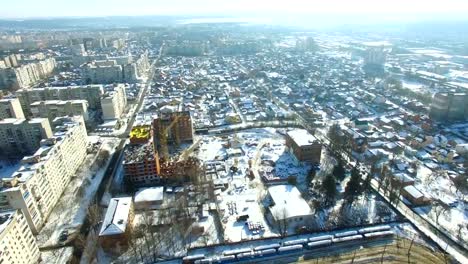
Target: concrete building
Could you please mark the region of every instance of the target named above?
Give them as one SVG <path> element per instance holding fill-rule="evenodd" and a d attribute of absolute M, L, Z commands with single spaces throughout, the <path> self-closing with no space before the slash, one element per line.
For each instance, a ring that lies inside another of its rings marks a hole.
<path fill-rule="evenodd" d="M 137 65 L 131 61 L 131 57 L 124 56 L 122 57 L 118 57 L 110 58 L 106 60 L 98 60 L 87 63 L 83 68 L 82 75 L 83 79 L 88 83 L 108 84 L 117 83 L 124 83 L 122 82 L 134 83 L 138 81 Z"/>
<path fill-rule="evenodd" d="M 160 170 L 159 157 L 158 153 L 155 149 L 152 138 L 151 126 L 140 126 L 132 129 L 130 136 L 130 144 L 125 148 L 123 166 L 125 179 L 126 179 L 136 185 L 148 185 L 156 183 L 160 181 Z"/>
<path fill-rule="evenodd" d="M 101 101 L 101 105 L 103 117 L 104 120 L 115 119 L 119 119 L 124 112 L 127 102 L 125 86 L 121 84 L 114 87 L 113 86 L 113 90 L 107 92 L 102 96 Z"/>
<path fill-rule="evenodd" d="M 52 74 L 56 66 L 56 62 L 54 58 L 47 58 L 49 59 L 42 60 L 21 65 L 17 67 L 12 67 L 8 68 L 0 69 L 0 86 L 9 89 L 28 88 L 32 86 Z"/>
<path fill-rule="evenodd" d="M 166 137 L 167 142 L 176 142 L 193 141 L 193 125 L 190 112 L 188 111 L 183 111 L 181 112 L 161 112 L 159 117 L 153 120 L 154 137 L 159 140 L 161 140 L 161 137 Z"/>
<path fill-rule="evenodd" d="M 314 218 L 313 212 L 307 203 L 302 197 L 298 189 L 292 185 L 277 185 L 268 188 L 268 192 L 271 203 L 269 209 L 275 223 L 280 225 L 284 223 L 285 227 L 294 228 L 301 227 L 309 224 Z"/>
<path fill-rule="evenodd" d="M 386 59 L 386 55 L 385 51 L 384 46 L 368 46 L 365 51 L 364 56 L 364 64 L 366 65 L 370 65 L 383 66 L 385 63 Z"/>
<path fill-rule="evenodd" d="M 287 132 L 286 137 L 286 144 L 294 155 L 298 161 L 302 161 L 311 162 L 316 164 L 320 164 L 321 156 L 322 146 L 320 142 L 312 135 L 304 129 L 295 129 Z"/>
<path fill-rule="evenodd" d="M 85 65 L 82 72 L 83 79 L 88 83 L 99 83 L 103 84 L 118 83 L 123 83 L 123 67 L 114 60 L 105 60 L 103 61 L 94 61 Z"/>
<path fill-rule="evenodd" d="M 119 248 L 126 248 L 128 245 L 128 240 L 131 230 L 132 222 L 134 217 L 133 208 L 132 197 L 121 197 L 119 198 L 113 198 L 110 200 L 108 208 L 99 233 L 99 241 L 102 247 L 106 250 L 115 251 L 120 251 Z"/>
<path fill-rule="evenodd" d="M 21 211 L 17 210 L 9 210 L 0 213 L 0 244 L 1 248 L 0 255 L 0 263 L 4 264 L 15 263 L 22 264 L 39 263 L 41 254 L 35 239 Z"/>
<path fill-rule="evenodd" d="M 437 93 L 433 95 L 430 111 L 430 117 L 435 120 L 440 121 L 448 122 L 453 121 L 468 120 L 468 93 Z"/>
<path fill-rule="evenodd" d="M 25 118 L 21 105 L 18 98 L 2 98 L 4 99 L 0 99 L 0 119 L 10 118 L 14 118 L 21 119 Z"/>
<path fill-rule="evenodd" d="M 26 89 L 22 89 L 17 91 L 17 95 L 20 101 L 22 109 L 26 115 L 31 115 L 31 104 L 35 102 L 53 100 L 67 101 L 72 100 L 86 100 L 88 103 L 88 107 L 94 110 L 98 110 L 101 109 L 101 98 L 104 92 L 104 89 L 102 85 L 84 85 L 82 86 L 54 87 L 38 88 L 28 90 Z"/>
<path fill-rule="evenodd" d="M 49 138 L 52 136 L 52 131 L 51 126 L 48 120 L 44 118 L 37 118 L 29 120 L 21 119 L 8 118 L 6 119 L 0 120 L 0 154 L 2 155 L 15 156 L 33 153 L 40 145 L 41 140 Z"/>
<path fill-rule="evenodd" d="M 87 134 L 82 116 L 72 118 L 63 118 L 57 121 L 62 124 L 56 126 L 56 131 L 52 137 L 41 141 L 41 145 L 33 155 L 25 157 L 21 160 L 22 165 L 11 177 L 2 179 L 2 189 L 0 193 L 0 210 L 11 209 L 20 209 L 25 217 L 33 233 L 36 234 L 40 231 L 53 208 L 58 201 L 69 182 L 81 165 L 86 156 Z"/>
<path fill-rule="evenodd" d="M 31 111 L 33 117 L 37 117 L 48 118 L 51 124 L 56 117 L 70 116 L 83 116 L 84 120 L 88 121 L 89 117 L 88 108 L 88 102 L 85 100 L 74 100 L 66 101 L 52 100 L 47 101 L 40 101 L 32 103 L 30 107 Z"/>

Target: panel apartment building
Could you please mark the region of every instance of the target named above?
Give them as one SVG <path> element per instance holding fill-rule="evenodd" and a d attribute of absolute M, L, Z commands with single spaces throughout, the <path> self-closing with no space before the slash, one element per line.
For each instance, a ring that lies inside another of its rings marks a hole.
<path fill-rule="evenodd" d="M 85 100 L 71 100 L 67 101 L 53 100 L 47 101 L 41 101 L 35 102 L 30 105 L 31 109 L 32 116 L 38 118 L 47 118 L 51 124 L 56 117 L 70 116 L 83 116 L 84 120 L 88 121 L 89 117 L 88 106 L 88 102 Z"/>
<path fill-rule="evenodd" d="M 38 246 L 34 237 L 23 215 L 20 210 L 9 210 L 0 213 L 0 245 L 1 249 L 0 254 L 0 263 L 4 264 L 9 263 L 38 263 L 40 259 L 40 254 Z"/>
<path fill-rule="evenodd" d="M 102 85 L 84 85 L 80 86 L 56 87 L 37 88 L 28 90 L 26 89 L 22 89 L 17 91 L 17 95 L 20 101 L 22 108 L 26 115 L 31 115 L 31 104 L 35 102 L 54 100 L 66 101 L 73 100 L 84 100 L 88 101 L 89 108 L 97 110 L 101 108 L 101 98 L 104 92 L 104 89 Z"/>
<path fill-rule="evenodd" d="M 3 98 L 1 99 L 0 100 L 0 119 L 11 118 L 16 118 L 20 119 L 25 118 L 21 105 L 18 98 Z"/>
<path fill-rule="evenodd" d="M 46 139 L 52 136 L 52 130 L 48 119 L 44 118 L 36 118 L 28 120 L 24 119 L 8 118 L 0 120 L 0 155 L 16 156 L 21 155 L 34 153 L 40 146 L 41 140 Z"/>
<path fill-rule="evenodd" d="M 61 125 L 56 127 L 56 131 L 52 137 L 41 141 L 41 145 L 35 153 L 31 156 L 24 157 L 21 162 L 22 166 L 9 178 L 2 178 L 2 188 L 0 192 L 0 210 L 11 209 L 20 209 L 25 217 L 33 233 L 36 234 L 40 231 L 53 208 L 58 201 L 70 180 L 82 163 L 86 156 L 87 134 L 82 116 L 72 118 L 62 118 Z"/>

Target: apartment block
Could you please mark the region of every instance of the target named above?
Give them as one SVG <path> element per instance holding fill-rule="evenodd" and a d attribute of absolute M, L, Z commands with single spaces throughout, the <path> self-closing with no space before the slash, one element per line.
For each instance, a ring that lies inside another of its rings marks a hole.
<path fill-rule="evenodd" d="M 40 253 L 35 239 L 23 215 L 20 210 L 9 210 L 0 213 L 0 244 L 1 248 L 0 253 L 0 263 L 4 264 L 11 263 L 25 264 L 36 263 L 40 262 Z"/>
<path fill-rule="evenodd" d="M 124 85 L 121 84 L 114 87 L 109 91 L 106 92 L 101 99 L 101 103 L 103 118 L 104 120 L 115 119 L 120 118 L 125 109 L 127 102 L 126 91 Z"/>
<path fill-rule="evenodd" d="M 32 115 L 31 110 L 31 104 L 35 102 L 54 100 L 66 101 L 75 100 L 86 100 L 88 103 L 88 107 L 94 110 L 101 109 L 101 98 L 104 92 L 104 89 L 102 85 L 84 85 L 82 86 L 54 87 L 38 88 L 28 90 L 26 89 L 22 89 L 17 91 L 17 95 L 20 101 L 22 108 L 26 115 Z"/>
<path fill-rule="evenodd" d="M 58 201 L 70 180 L 82 163 L 86 156 L 87 136 L 83 118 L 81 117 L 75 117 L 71 118 L 62 118 L 57 121 L 56 131 L 51 138 L 42 140 L 40 146 L 33 155 L 24 157 L 21 162 L 22 166 L 9 178 L 2 178 L 2 189 L 0 193 L 0 210 L 9 208 L 14 209 L 20 209 L 25 217 L 33 233 L 37 234 L 41 229 L 50 213 Z"/>
<path fill-rule="evenodd" d="M 56 62 L 54 58 L 48 58 L 48 59 L 32 62 L 15 67 L 0 69 L 0 86 L 4 87 L 8 89 L 28 88 L 30 87 L 52 74 L 56 66 Z"/>
<path fill-rule="evenodd" d="M 453 121 L 468 120 L 468 93 L 437 93 L 433 95 L 430 111 L 430 117 L 435 120 L 440 121 Z"/>
<path fill-rule="evenodd" d="M 52 128 L 47 118 L 35 118 L 30 120 L 22 119 L 8 118 L 6 119 L 0 120 L 0 153 L 4 155 L 15 156 L 34 153 L 40 146 L 41 140 L 46 139 L 52 136 Z"/>
<path fill-rule="evenodd" d="M 21 119 L 25 118 L 21 105 L 18 98 L 2 98 L 4 99 L 0 99 L 0 119 L 10 118 L 14 118 Z"/>
<path fill-rule="evenodd" d="M 89 117 L 88 108 L 88 102 L 85 100 L 71 100 L 67 101 L 53 100 L 47 101 L 40 101 L 32 103 L 30 107 L 31 111 L 33 117 L 37 117 L 48 118 L 51 124 L 55 118 L 65 116 L 83 116 L 84 120 L 88 121 Z"/>

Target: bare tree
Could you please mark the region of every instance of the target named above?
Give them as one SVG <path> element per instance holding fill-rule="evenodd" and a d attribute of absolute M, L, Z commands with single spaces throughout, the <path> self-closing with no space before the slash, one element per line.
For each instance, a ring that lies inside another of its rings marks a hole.
<path fill-rule="evenodd" d="M 433 208 L 436 224 L 439 224 L 439 220 L 442 213 L 446 212 L 447 208 L 442 203 L 438 202 L 434 202 L 433 204 Z"/>
<path fill-rule="evenodd" d="M 410 263 L 410 256 L 412 247 L 414 243 L 415 238 L 413 237 L 411 241 L 410 245 L 408 249 L 407 256 L 408 263 Z"/>
<path fill-rule="evenodd" d="M 383 264 L 384 256 L 386 252 L 387 246 L 387 244 L 385 244 L 381 257 L 381 261 L 379 261 Z"/>
<path fill-rule="evenodd" d="M 284 208 L 280 211 L 276 211 L 273 216 L 277 228 L 281 236 L 282 237 L 286 237 L 286 236 L 288 232 L 289 225 L 287 217 L 287 213 L 286 208 Z"/>

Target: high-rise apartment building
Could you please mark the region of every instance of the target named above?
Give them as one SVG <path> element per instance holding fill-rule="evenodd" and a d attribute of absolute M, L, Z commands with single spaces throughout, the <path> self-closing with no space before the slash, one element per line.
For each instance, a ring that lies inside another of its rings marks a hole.
<path fill-rule="evenodd" d="M 101 105 L 103 117 L 104 120 L 113 119 L 119 119 L 122 114 L 125 110 L 126 104 L 127 104 L 127 100 L 125 86 L 120 84 L 111 89 L 111 90 L 106 92 L 101 99 Z"/>
<path fill-rule="evenodd" d="M 437 93 L 433 95 L 430 111 L 430 117 L 435 120 L 440 121 L 451 121 L 468 120 L 468 93 Z"/>
<path fill-rule="evenodd" d="M 0 263 L 5 264 L 14 263 L 23 264 L 38 263 L 40 259 L 40 254 L 38 246 L 25 218 L 20 210 L 9 210 L 0 213 Z"/>
<path fill-rule="evenodd" d="M 42 60 L 21 65 L 17 67 L 8 67 L 0 70 L 0 86 L 9 89 L 29 88 L 30 87 L 52 74 L 56 66 L 56 62 L 54 58 L 47 58 L 49 59 Z"/>
<path fill-rule="evenodd" d="M 20 119 L 25 118 L 21 105 L 18 98 L 2 98 L 4 99 L 0 99 L 0 119 L 11 118 L 15 118 Z"/>
<path fill-rule="evenodd" d="M 20 101 L 22 108 L 26 115 L 31 115 L 31 104 L 35 102 L 51 100 L 69 101 L 70 100 L 87 100 L 89 108 L 96 110 L 97 109 L 101 109 L 101 98 L 104 92 L 104 89 L 102 85 L 84 85 L 82 86 L 54 87 L 38 88 L 28 90 L 26 89 L 22 89 L 17 91 L 17 95 Z"/>
<path fill-rule="evenodd" d="M 37 118 L 29 120 L 23 119 L 8 118 L 6 119 L 0 120 L 0 155 L 16 156 L 20 155 L 33 153 L 40 145 L 41 139 L 46 139 L 52 136 L 52 128 L 47 118 Z"/>
<path fill-rule="evenodd" d="M 87 136 L 84 121 L 81 116 L 80 117 L 64 118 L 60 119 L 61 124 L 56 126 L 56 131 L 52 137 L 41 141 L 41 145 L 33 155 L 25 157 L 21 160 L 22 165 L 11 177 L 2 179 L 2 189 L 0 193 L 0 210 L 9 209 L 20 209 L 27 221 L 33 233 L 36 234 L 40 231 L 47 218 L 68 184 L 71 178 L 76 172 L 81 165 L 86 156 Z"/>
<path fill-rule="evenodd" d="M 47 101 L 41 101 L 35 102 L 30 105 L 31 111 L 33 117 L 37 117 L 48 118 L 50 123 L 52 124 L 54 119 L 58 117 L 69 116 L 82 116 L 86 122 L 89 118 L 88 107 L 88 102 L 85 100 L 71 100 L 67 101 L 53 100 L 49 100 Z"/>

